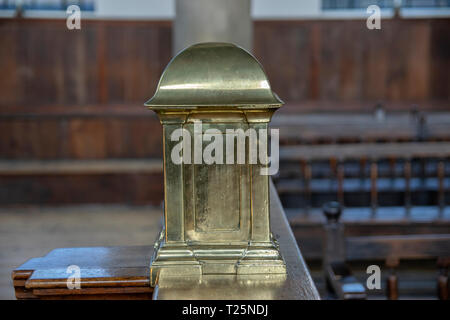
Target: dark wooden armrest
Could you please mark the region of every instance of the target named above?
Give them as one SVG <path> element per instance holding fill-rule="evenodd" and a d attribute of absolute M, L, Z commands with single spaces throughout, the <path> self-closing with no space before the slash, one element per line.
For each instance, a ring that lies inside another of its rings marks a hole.
<path fill-rule="evenodd" d="M 338 299 L 348 300 L 357 299 L 366 299 L 367 295 L 364 286 L 353 276 L 349 267 L 346 263 L 340 262 L 327 264 L 325 268 L 326 275 L 326 279 L 327 283 L 330 288 L 336 295 Z"/>

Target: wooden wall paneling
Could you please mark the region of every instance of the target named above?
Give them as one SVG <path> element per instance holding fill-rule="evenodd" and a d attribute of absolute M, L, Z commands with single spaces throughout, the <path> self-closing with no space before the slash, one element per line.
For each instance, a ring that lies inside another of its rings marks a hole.
<path fill-rule="evenodd" d="M 13 139 L 11 134 L 13 126 L 13 123 L 5 119 L 0 118 L 0 136 L 2 137 L 0 140 L 0 157 L 5 159 L 13 157 L 14 149 L 15 148 Z"/>
<path fill-rule="evenodd" d="M 321 25 L 321 44 L 320 57 L 321 61 L 320 76 L 321 81 L 320 84 L 320 99 L 322 100 L 331 101 L 338 100 L 339 95 L 340 73 L 340 67 L 339 62 L 341 58 L 341 50 L 339 49 L 341 45 L 341 33 L 339 29 L 340 22 L 335 21 L 331 21 L 328 23 Z"/>
<path fill-rule="evenodd" d="M 94 118 L 90 119 L 80 118 L 70 119 L 69 128 L 70 153 L 72 157 L 78 159 L 88 159 L 105 158 L 107 153 L 106 146 L 106 131 L 105 120 L 101 118 Z"/>
<path fill-rule="evenodd" d="M 450 31 L 449 33 L 450 25 L 450 19 L 440 19 L 431 23 L 431 37 L 430 44 L 431 48 L 430 57 L 430 94 L 433 99 L 442 99 L 448 102 L 450 101 Z"/>
<path fill-rule="evenodd" d="M 320 25 L 317 21 L 311 25 L 311 28 L 308 46 L 309 48 L 309 75 L 307 83 L 308 83 L 308 89 L 306 99 L 311 100 L 318 100 L 320 96 L 320 75 L 321 63 L 320 59 L 321 41 Z"/>
<path fill-rule="evenodd" d="M 407 61 L 406 82 L 406 91 L 404 94 L 407 100 L 421 102 L 425 101 L 430 96 L 429 92 L 430 76 L 430 42 L 431 32 L 430 21 L 426 20 L 424 21 L 415 21 L 415 23 L 408 26 L 409 39 L 408 48 L 408 53 L 406 57 Z"/>
<path fill-rule="evenodd" d="M 30 135 L 27 129 L 28 120 L 22 120 L 13 123 L 11 130 L 12 136 L 12 142 L 11 146 L 13 151 L 12 154 L 17 155 L 22 155 L 25 157 L 31 156 L 31 148 Z"/>
<path fill-rule="evenodd" d="M 131 126 L 130 131 L 131 138 L 129 142 L 130 142 L 130 148 L 134 157 L 141 158 L 161 158 L 163 150 L 162 143 L 162 127 L 156 117 L 149 118 L 151 119 L 146 118 L 137 120 L 135 120 Z"/>
<path fill-rule="evenodd" d="M 362 61 L 363 57 L 362 56 L 365 50 L 365 43 L 363 43 L 363 36 L 365 27 L 362 23 L 359 25 L 352 23 L 352 21 L 343 21 L 344 26 L 341 27 L 348 31 L 340 36 L 340 45 L 335 47 L 335 51 L 339 51 L 339 85 L 337 98 L 340 100 L 360 100 L 362 97 L 362 85 L 364 80 L 362 76 L 363 68 Z"/>
<path fill-rule="evenodd" d="M 362 34 L 363 50 L 363 61 L 364 65 L 362 67 L 363 71 L 362 82 L 363 86 L 362 99 L 375 102 L 385 100 L 387 92 L 387 79 L 388 65 L 390 58 L 389 46 L 385 44 L 390 21 L 383 21 L 383 28 L 380 30 L 371 30 L 365 29 Z"/>
<path fill-rule="evenodd" d="M 255 22 L 255 30 L 254 53 L 257 58 L 265 68 L 274 91 L 283 98 L 288 97 L 293 100 L 299 100 L 306 99 L 309 93 L 310 61 L 311 58 L 309 45 L 311 41 L 311 26 L 306 23 L 301 22 L 279 21 L 269 21 L 267 22 Z"/>
<path fill-rule="evenodd" d="M 106 74 L 107 88 L 109 95 L 108 102 L 113 103 L 142 103 L 146 101 L 156 88 L 157 83 L 162 72 L 162 68 L 167 64 L 170 58 L 170 48 L 166 43 L 170 43 L 171 39 L 158 36 L 161 31 L 157 28 L 150 28 L 145 25 L 125 25 L 108 24 L 106 31 L 106 55 L 105 59 L 107 68 Z M 160 60 L 161 56 L 159 52 L 161 46 L 165 49 L 164 60 Z"/>
<path fill-rule="evenodd" d="M 162 172 L 148 173 L 125 173 L 119 174 L 78 174 L 56 175 L 25 175 L 21 176 L 5 175 L 0 175 L 0 205 L 60 205 L 94 203 L 124 203 L 134 205 L 141 205 L 150 204 L 160 206 L 163 199 L 163 179 Z"/>
<path fill-rule="evenodd" d="M 167 21 L 116 21 L 84 20 L 81 30 L 67 30 L 64 19 L 10 19 L 2 18 L 0 22 L 0 36 L 1 46 L 0 53 L 2 68 L 9 75 L 4 78 L 5 85 L 1 85 L 2 97 L 0 105 L 40 105 L 65 104 L 70 105 L 125 103 L 135 102 L 143 103 L 143 99 L 153 92 L 161 73 L 171 56 L 171 23 Z"/>
<path fill-rule="evenodd" d="M 16 103 L 17 95 L 22 93 L 16 89 L 20 87 L 20 78 L 19 74 L 20 70 L 18 65 L 17 58 L 18 51 L 17 46 L 17 35 L 18 37 L 17 26 L 15 23 L 11 23 L 5 20 L 0 20 L 0 68 L 2 75 L 0 78 L 0 105 L 12 104 Z"/>
<path fill-rule="evenodd" d="M 129 131 L 130 121 L 116 118 L 110 118 L 106 119 L 105 128 L 106 152 L 105 156 L 108 158 L 123 158 L 129 156 L 129 146 L 130 136 Z"/>
<path fill-rule="evenodd" d="M 406 26 L 396 23 L 392 23 L 387 34 L 386 45 L 390 48 L 389 57 L 387 87 L 387 99 L 397 101 L 401 99 L 407 89 L 407 83 L 406 81 L 408 61 L 407 57 L 409 53 L 409 44 L 413 39 L 410 38 L 411 34 Z"/>
<path fill-rule="evenodd" d="M 64 107 L 56 108 L 48 114 L 10 115 L 0 117 L 0 159 L 93 159 L 116 158 L 162 158 L 162 128 L 156 116 L 142 106 L 138 114 L 124 110 L 116 114 L 106 110 L 98 113 L 94 110 L 108 107 L 97 106 L 89 109 L 88 114 L 80 114 L 73 111 L 63 112 Z"/>
<path fill-rule="evenodd" d="M 59 121 L 52 119 L 47 119 L 36 121 L 29 119 L 22 119 L 12 121 L 8 119 L 0 119 L 0 133 L 2 138 L 0 140 L 0 159 L 18 159 L 22 158 L 35 159 L 51 159 L 64 157 L 61 153 L 61 145 L 64 141 L 61 134 L 60 125 Z"/>
<path fill-rule="evenodd" d="M 286 86 L 289 84 L 281 76 L 284 70 L 284 64 L 280 63 L 286 58 L 288 58 L 289 53 L 280 47 L 279 39 L 273 36 L 278 33 L 276 29 L 276 25 L 269 23 L 266 25 L 256 22 L 255 21 L 254 35 L 253 53 L 263 66 L 269 78 L 272 88 L 280 97 L 284 97 L 286 94 Z M 268 38 L 273 39 L 272 43 L 267 41 Z M 279 70 L 283 68 L 283 71 Z"/>
<path fill-rule="evenodd" d="M 97 87 L 98 91 L 97 100 L 99 104 L 106 104 L 108 100 L 108 89 L 106 83 L 106 79 L 107 75 L 106 70 L 106 36 L 105 25 L 103 24 L 98 26 L 96 30 L 97 42 L 97 47 L 96 58 L 97 68 L 93 69 L 97 71 L 97 78 L 96 76 L 97 83 Z"/>
<path fill-rule="evenodd" d="M 58 98 L 58 88 L 57 77 L 55 77 L 55 53 L 61 54 L 61 48 L 56 46 L 55 39 L 62 36 L 62 29 L 63 23 L 61 22 L 58 24 L 35 24 L 31 27 L 24 30 L 26 33 L 26 38 L 18 38 L 21 43 L 21 48 L 24 52 L 23 61 L 21 61 L 20 66 L 24 65 L 27 69 L 27 76 L 25 79 L 25 90 L 24 95 L 26 104 L 32 104 L 39 105 L 53 103 L 57 102 Z M 53 53 L 49 53 L 49 48 L 52 48 Z M 57 62 L 56 65 L 60 67 L 62 64 Z M 65 92 L 61 95 L 64 96 Z"/>
<path fill-rule="evenodd" d="M 129 66 L 129 62 L 125 58 L 127 49 L 124 43 L 125 39 L 123 32 L 124 26 L 118 25 L 107 25 L 105 34 L 106 38 L 105 63 L 106 67 L 106 74 L 105 78 L 108 95 L 108 99 L 107 102 L 115 104 L 123 102 L 125 88 L 125 84 L 127 80 L 125 76 L 126 70 Z"/>
<path fill-rule="evenodd" d="M 60 132 L 60 124 L 58 120 L 54 119 L 43 119 L 40 121 L 28 121 L 29 123 L 28 135 L 31 137 L 31 153 L 30 158 L 47 159 L 53 159 L 60 158 L 61 147 L 61 143 L 63 138 Z"/>
<path fill-rule="evenodd" d="M 64 52 L 64 74 L 68 89 L 68 93 L 65 99 L 67 104 L 79 105 L 92 104 L 97 104 L 101 101 L 97 101 L 97 91 L 99 90 L 97 78 L 99 77 L 96 65 L 97 59 L 97 53 L 99 45 L 96 29 L 102 27 L 89 24 L 84 24 L 81 30 L 74 31 L 65 29 L 64 34 L 64 40 L 62 44 Z"/>
<path fill-rule="evenodd" d="M 449 101 L 449 40 L 450 18 L 436 19 L 383 19 L 381 30 L 367 30 L 364 19 L 356 20 L 256 21 L 254 29 L 254 54 L 261 62 L 268 74 L 274 89 L 286 102 L 298 104 L 301 109 L 304 102 L 313 101 L 324 104 L 329 110 L 333 110 L 333 103 L 340 102 L 352 103 L 356 101 L 365 102 L 370 105 L 379 100 L 384 100 L 388 109 L 399 103 L 404 110 L 414 103 L 431 109 L 436 101 Z M 64 19 L 2 19 L 0 21 L 0 64 L 6 75 L 0 81 L 0 106 L 28 106 L 32 109 L 47 105 L 100 105 L 142 103 L 153 93 L 161 73 L 171 57 L 171 21 L 117 21 L 89 20 L 83 21 L 82 30 L 68 31 Z M 355 104 L 350 109 L 359 106 Z"/>
<path fill-rule="evenodd" d="M 164 187 L 163 175 L 162 171 L 158 173 L 143 175 L 137 173 L 129 176 L 129 180 L 131 194 L 129 199 L 129 203 L 136 205 L 142 205 L 151 203 L 153 205 L 162 205 L 164 197 Z"/>

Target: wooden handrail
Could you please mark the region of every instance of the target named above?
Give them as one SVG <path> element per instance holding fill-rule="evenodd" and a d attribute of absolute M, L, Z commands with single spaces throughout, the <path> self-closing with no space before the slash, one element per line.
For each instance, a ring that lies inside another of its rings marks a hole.
<path fill-rule="evenodd" d="M 125 173 L 143 173 L 162 172 L 163 168 L 161 159 L 101 159 L 99 160 L 18 160 L 10 161 L 6 160 L 0 161 L 0 175 L 43 175 L 41 174 L 54 175 L 81 174 L 102 174 Z"/>
<path fill-rule="evenodd" d="M 364 158 L 375 160 L 380 159 L 388 159 L 391 157 L 395 157 L 403 159 L 420 158 L 444 158 L 450 156 L 450 142 L 411 142 L 407 143 L 374 143 L 346 144 L 338 145 L 334 144 L 324 145 L 315 145 L 309 146 L 305 145 L 291 146 L 285 146 L 280 148 L 280 161 L 316 161 L 327 160 L 334 158 L 342 161 L 347 160 L 357 160 Z"/>

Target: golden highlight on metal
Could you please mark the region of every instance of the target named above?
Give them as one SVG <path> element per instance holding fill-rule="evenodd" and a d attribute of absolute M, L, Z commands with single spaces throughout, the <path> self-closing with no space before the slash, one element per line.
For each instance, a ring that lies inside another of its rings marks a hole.
<path fill-rule="evenodd" d="M 203 121 L 203 130 L 214 128 L 224 132 L 228 129 L 266 129 L 273 114 L 283 103 L 272 90 L 263 68 L 253 56 L 242 48 L 226 43 L 202 43 L 187 48 L 174 57 L 163 72 L 155 94 L 145 105 L 157 113 L 163 126 L 164 164 L 165 220 L 164 228 L 155 244 L 155 250 L 150 267 L 152 286 L 162 279 L 190 278 L 201 279 L 202 275 L 255 275 L 286 274 L 286 267 L 277 244 L 270 231 L 269 176 L 259 174 L 263 164 L 211 164 L 174 164 L 171 160 L 171 150 L 177 142 L 171 140 L 171 135 L 175 130 L 183 128 L 189 131 L 193 138 L 194 122 Z"/>

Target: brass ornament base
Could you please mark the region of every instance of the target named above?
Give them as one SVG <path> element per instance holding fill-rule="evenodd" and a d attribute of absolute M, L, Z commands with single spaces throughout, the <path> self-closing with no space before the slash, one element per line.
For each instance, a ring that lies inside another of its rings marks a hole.
<path fill-rule="evenodd" d="M 151 286 L 155 286 L 160 278 L 196 278 L 201 279 L 202 275 L 253 275 L 286 274 L 286 265 L 280 253 L 276 240 L 271 237 L 271 241 L 265 242 L 252 242 L 230 243 L 222 244 L 218 243 L 198 244 L 191 242 L 165 243 L 164 239 L 164 229 L 155 245 L 155 249 L 150 266 L 150 272 Z"/>

